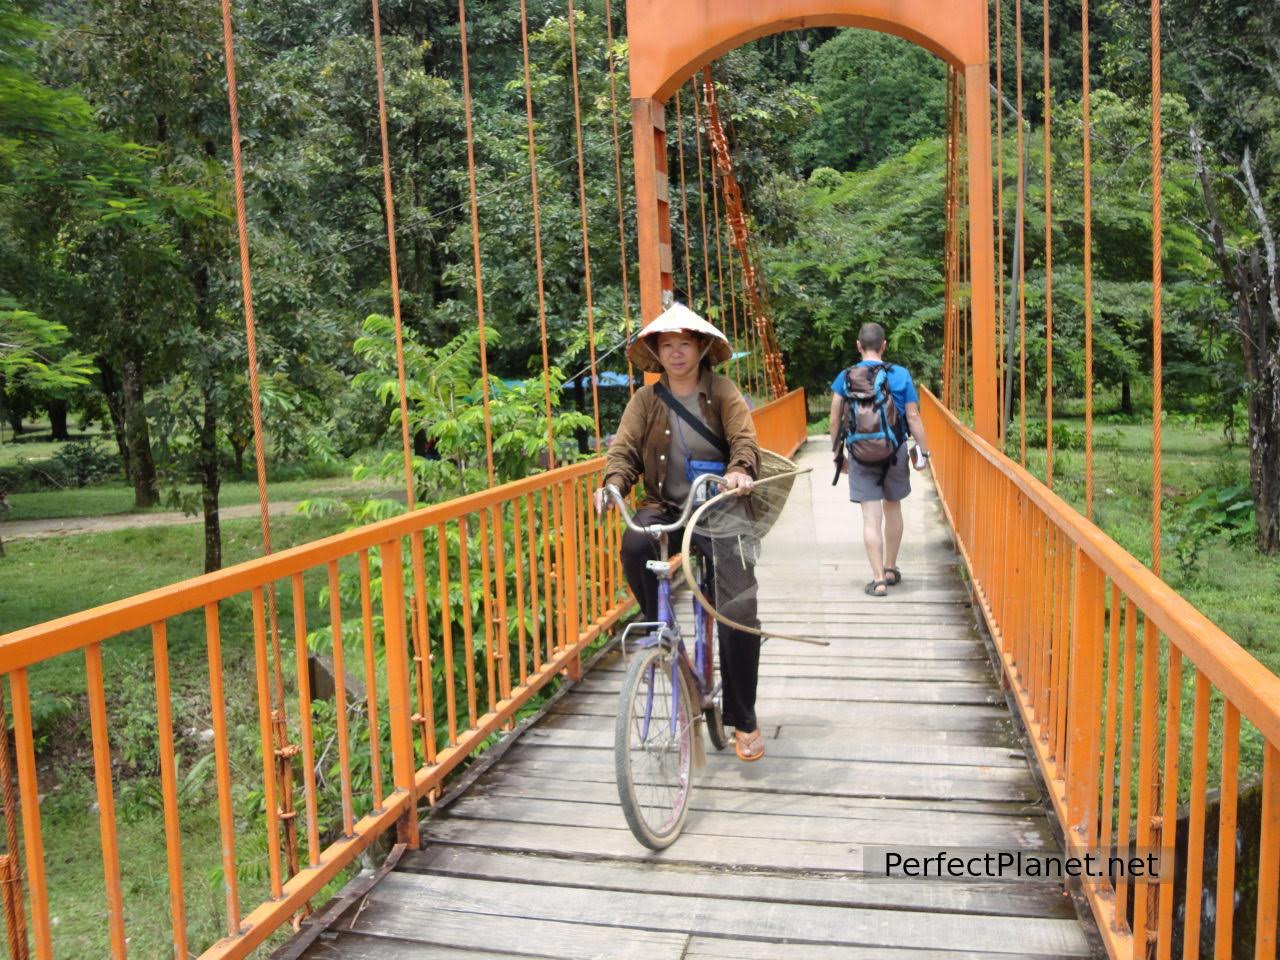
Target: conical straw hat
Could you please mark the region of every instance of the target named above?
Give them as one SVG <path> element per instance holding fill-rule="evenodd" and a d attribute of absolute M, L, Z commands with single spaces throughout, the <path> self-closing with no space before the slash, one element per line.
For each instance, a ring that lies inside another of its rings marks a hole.
<path fill-rule="evenodd" d="M 712 324 L 695 313 L 683 304 L 675 303 L 640 331 L 628 348 L 628 357 L 633 364 L 646 372 L 661 373 L 662 369 L 657 357 L 657 337 L 660 333 L 682 331 L 700 334 L 709 339 L 711 344 L 707 354 L 713 366 L 732 358 L 732 349 L 726 337 Z"/>

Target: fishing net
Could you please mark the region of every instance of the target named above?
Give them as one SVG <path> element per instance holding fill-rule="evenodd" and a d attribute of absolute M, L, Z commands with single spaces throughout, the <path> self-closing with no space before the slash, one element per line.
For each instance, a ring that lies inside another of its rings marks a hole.
<path fill-rule="evenodd" d="M 749 498 L 726 492 L 711 497 L 695 510 L 685 530 L 681 547 L 686 584 L 709 615 L 721 624 L 721 629 L 731 628 L 770 637 L 826 646 L 828 630 L 820 598 L 813 592 L 821 580 L 809 470 L 800 470 L 793 462 L 770 451 L 763 451 L 762 471 Z"/>

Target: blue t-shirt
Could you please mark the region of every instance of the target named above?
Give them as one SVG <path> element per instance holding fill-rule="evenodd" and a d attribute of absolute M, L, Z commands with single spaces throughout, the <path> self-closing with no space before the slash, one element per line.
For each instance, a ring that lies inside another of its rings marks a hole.
<path fill-rule="evenodd" d="M 906 404 L 919 402 L 918 394 L 910 374 L 904 366 L 890 363 L 887 375 L 888 387 L 897 407 L 900 419 L 905 429 L 909 432 L 909 428 L 906 423 Z M 841 370 L 833 382 L 831 388 L 834 393 L 847 399 L 845 387 L 845 371 Z M 881 361 L 862 360 L 856 365 L 860 366 L 875 365 Z"/>

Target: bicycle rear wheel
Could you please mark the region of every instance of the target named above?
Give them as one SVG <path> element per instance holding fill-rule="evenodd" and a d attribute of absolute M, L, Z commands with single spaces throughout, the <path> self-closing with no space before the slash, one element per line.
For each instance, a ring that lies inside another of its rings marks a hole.
<path fill-rule="evenodd" d="M 686 818 L 692 787 L 695 726 L 687 686 L 688 682 L 672 651 L 659 645 L 639 651 L 634 657 L 623 684 L 615 728 L 615 772 L 620 801 L 628 825 L 640 844 L 657 851 L 670 845 L 680 833 Z"/>
<path fill-rule="evenodd" d="M 702 680 L 709 688 L 715 691 L 711 699 L 711 704 L 703 712 L 708 735 L 713 747 L 718 751 L 724 750 L 730 742 L 731 738 L 727 732 L 723 720 L 723 691 L 719 684 L 718 667 L 718 644 L 716 638 L 716 623 L 710 613 L 697 604 L 695 609 L 698 616 L 702 618 L 703 624 L 701 628 L 705 633 L 707 674 Z"/>

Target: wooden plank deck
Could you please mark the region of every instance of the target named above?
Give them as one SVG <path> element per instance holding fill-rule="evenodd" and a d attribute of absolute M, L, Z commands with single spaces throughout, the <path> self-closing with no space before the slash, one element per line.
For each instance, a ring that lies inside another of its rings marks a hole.
<path fill-rule="evenodd" d="M 915 474 L 916 491 L 905 504 L 904 581 L 887 600 L 863 596 L 866 569 L 857 514 L 841 486 L 831 488 L 825 444 L 813 442 L 800 455 L 809 464 L 820 576 L 805 596 L 764 598 L 762 620 L 799 625 L 821 619 L 832 646 L 823 648 L 772 641 L 763 648 L 758 714 L 767 738 L 767 758 L 751 765 L 709 750 L 684 833 L 670 849 L 654 855 L 632 839 L 619 808 L 613 777 L 612 728 L 623 667 L 616 655 L 607 656 L 459 798 L 425 824 L 423 850 L 408 853 L 301 954 L 306 960 L 415 960 L 492 957 L 623 960 L 904 960 L 1091 956 L 1096 945 L 1061 886 L 1052 882 L 885 881 L 862 873 L 864 844 L 891 844 L 1049 850 L 1059 849 L 972 614 L 932 485 Z"/>

